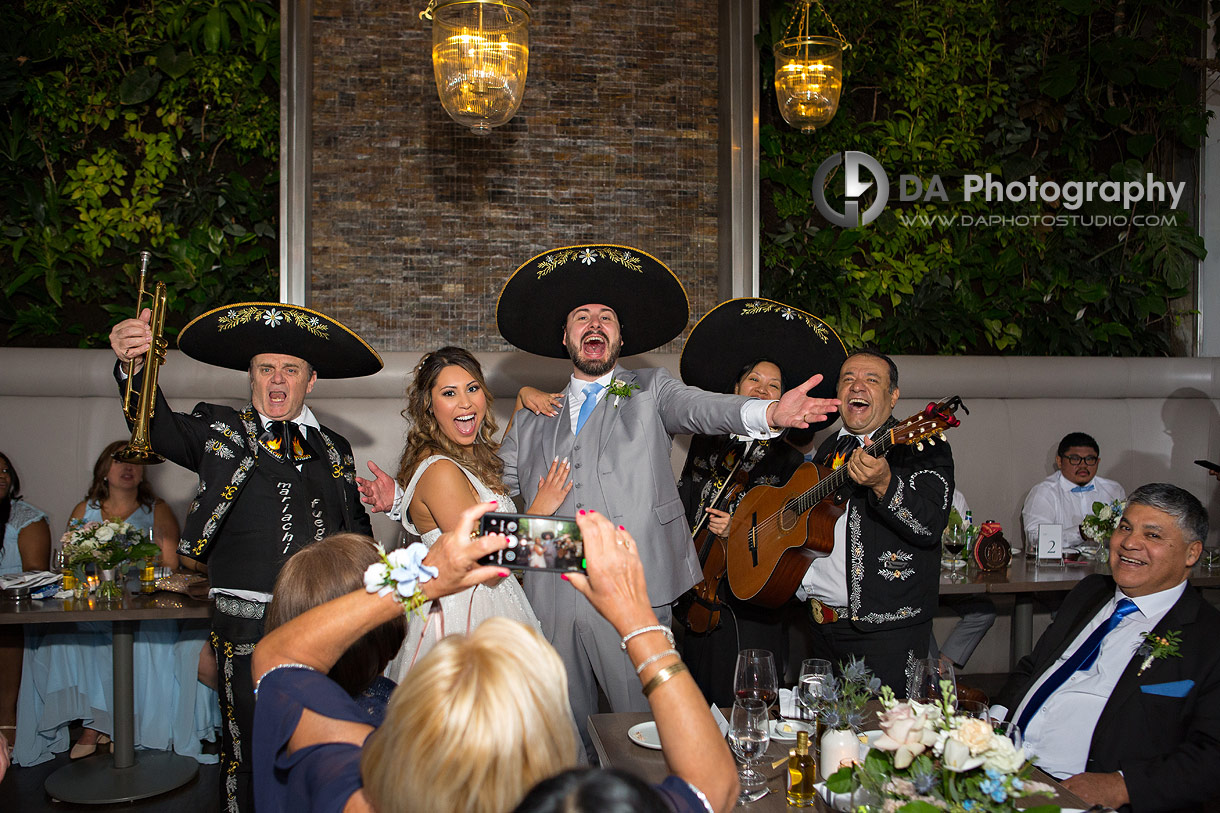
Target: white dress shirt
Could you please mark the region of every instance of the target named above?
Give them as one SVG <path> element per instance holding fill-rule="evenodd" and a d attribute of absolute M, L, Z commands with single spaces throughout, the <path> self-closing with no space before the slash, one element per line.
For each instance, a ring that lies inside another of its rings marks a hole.
<path fill-rule="evenodd" d="M 1143 633 L 1150 632 L 1181 597 L 1188 583 L 1184 581 L 1175 587 L 1156 593 L 1132 599 L 1138 608 L 1102 639 L 1099 655 L 1090 669 L 1076 671 L 1050 695 L 1028 723 L 1024 736 L 1025 749 L 1039 767 L 1056 778 L 1062 779 L 1084 772 L 1095 727 L 1114 688 L 1143 641 Z M 1107 621 L 1124 595 L 1119 588 L 1115 594 L 1080 631 L 1074 640 L 1031 687 L 1011 717 L 1017 720 L 1034 693 L 1076 650 L 1093 631 Z M 992 710 L 993 717 L 1004 718 L 1008 709 L 996 705 Z"/>
<path fill-rule="evenodd" d="M 1094 502 L 1110 503 L 1115 500 L 1126 500 L 1126 492 L 1118 482 L 1097 476 L 1086 486 L 1094 486 L 1090 491 L 1072 492 L 1076 485 L 1056 471 L 1033 487 L 1027 495 L 1022 511 L 1022 523 L 1028 540 L 1041 524 L 1059 524 L 1062 528 L 1062 548 L 1074 549 L 1082 542 L 1079 527 L 1084 517 L 1091 514 Z"/>
<path fill-rule="evenodd" d="M 848 603 L 848 592 L 846 574 L 846 531 L 848 514 L 845 510 L 837 519 L 833 531 L 833 548 L 828 555 L 818 558 L 810 565 L 802 579 L 802 583 L 797 592 L 797 599 L 804 600 L 811 597 L 833 607 L 846 607 Z M 863 445 L 868 442 L 867 438 L 856 435 L 841 427 L 836 437 L 841 438 L 847 435 L 854 435 Z"/>

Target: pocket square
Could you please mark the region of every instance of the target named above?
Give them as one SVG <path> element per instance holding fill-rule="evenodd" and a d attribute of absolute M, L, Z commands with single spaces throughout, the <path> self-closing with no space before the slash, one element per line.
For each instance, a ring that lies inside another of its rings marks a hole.
<path fill-rule="evenodd" d="M 1194 686 L 1195 682 L 1189 679 L 1177 681 L 1155 684 L 1142 685 L 1140 688 L 1143 693 L 1161 696 L 1178 698 L 1185 697 Z"/>

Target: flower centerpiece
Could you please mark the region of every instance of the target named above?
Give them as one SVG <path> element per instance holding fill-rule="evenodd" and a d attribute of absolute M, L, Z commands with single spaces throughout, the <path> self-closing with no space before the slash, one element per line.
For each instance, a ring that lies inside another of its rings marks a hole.
<path fill-rule="evenodd" d="M 130 561 L 153 559 L 159 550 L 151 541 L 145 531 L 127 522 L 114 518 L 102 522 L 74 520 L 67 531 L 61 538 L 64 560 L 67 565 L 77 571 L 78 578 L 83 582 L 85 566 L 92 564 L 97 570 L 109 572 L 111 578 L 102 580 L 98 593 L 105 598 L 117 598 L 122 592 L 114 572 Z"/>
<path fill-rule="evenodd" d="M 861 660 L 853 657 L 846 663 L 840 664 L 841 676 L 833 679 L 823 685 L 819 698 L 818 721 L 824 728 L 819 746 L 823 766 L 837 766 L 845 761 L 850 763 L 858 757 L 860 741 L 858 737 L 866 718 L 866 704 L 881 688 L 881 682 Z"/>
<path fill-rule="evenodd" d="M 882 688 L 880 724 L 882 735 L 874 741 L 865 759 L 840 769 L 826 781 L 829 792 L 852 793 L 856 785 L 877 801 L 885 813 L 933 813 L 940 811 L 967 813 L 1014 811 L 1016 799 L 1037 794 L 1053 795 L 1052 787 L 1029 779 L 1034 767 L 1021 748 L 986 721 L 957 715 L 952 682 L 943 681 L 941 700 L 935 703 L 897 702 L 889 686 Z M 1025 807 L 1025 813 L 1058 811 L 1057 806 Z"/>
<path fill-rule="evenodd" d="M 1106 551 L 1110 538 L 1116 529 L 1125 508 L 1125 500 L 1115 500 L 1109 503 L 1094 502 L 1092 506 L 1092 513 L 1084 517 L 1080 525 L 1080 532 L 1083 539 L 1092 543 L 1081 546 L 1081 552 L 1090 555 L 1100 555 L 1101 551 Z"/>

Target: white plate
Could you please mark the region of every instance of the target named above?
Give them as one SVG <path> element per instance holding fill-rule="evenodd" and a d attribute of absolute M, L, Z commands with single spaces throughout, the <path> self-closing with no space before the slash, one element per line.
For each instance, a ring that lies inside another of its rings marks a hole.
<path fill-rule="evenodd" d="M 629 739 L 634 743 L 643 747 L 655 750 L 660 750 L 662 748 L 655 721 L 649 721 L 632 726 L 627 733 Z"/>
<path fill-rule="evenodd" d="M 779 742 L 795 742 L 799 731 L 807 731 L 813 738 L 813 724 L 796 720 L 784 719 L 770 721 L 770 733 L 773 740 Z"/>

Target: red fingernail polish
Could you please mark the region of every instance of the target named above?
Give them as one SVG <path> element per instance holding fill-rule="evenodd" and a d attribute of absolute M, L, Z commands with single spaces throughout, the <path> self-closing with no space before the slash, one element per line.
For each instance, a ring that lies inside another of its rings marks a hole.
<path fill-rule="evenodd" d="M 565 580 L 566 581 L 571 581 L 566 573 L 565 574 L 561 574 L 561 579 Z"/>
<path fill-rule="evenodd" d="M 503 578 L 511 575 L 509 571 L 499 571 L 499 576 Z"/>
<path fill-rule="evenodd" d="M 586 512 L 585 510 L 581 509 L 579 512 L 580 515 L 584 515 Z"/>
<path fill-rule="evenodd" d="M 625 528 L 623 525 L 619 525 L 618 528 L 620 530 L 625 530 Z"/>

